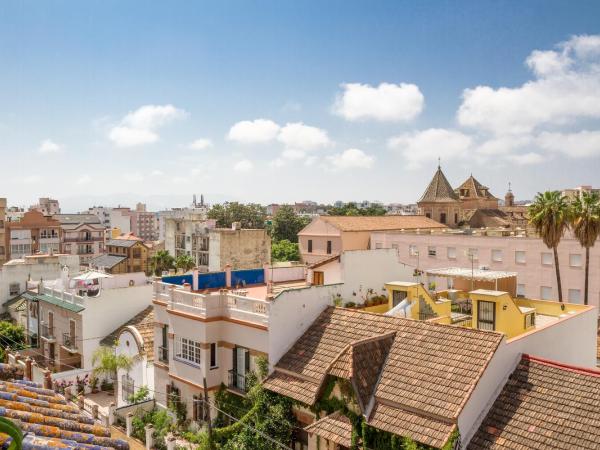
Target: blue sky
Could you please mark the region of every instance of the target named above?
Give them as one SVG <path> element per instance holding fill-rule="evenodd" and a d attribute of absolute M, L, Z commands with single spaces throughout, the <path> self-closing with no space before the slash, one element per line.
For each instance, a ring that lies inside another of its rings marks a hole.
<path fill-rule="evenodd" d="M 203 191 L 209 200 L 232 199 L 268 203 L 313 199 L 318 201 L 377 199 L 388 202 L 413 202 L 422 193 L 441 156 L 443 169 L 453 185 L 462 182 L 471 172 L 500 197 L 511 180 L 517 198 L 530 198 L 538 191 L 600 182 L 600 36 L 599 2 L 483 2 L 307 2 L 238 2 L 4 1 L 0 7 L 0 156 L 9 171 L 3 171 L 0 192 L 12 204 L 30 204 L 38 196 L 53 195 L 74 208 L 139 198 L 152 204 L 174 202 Z"/>

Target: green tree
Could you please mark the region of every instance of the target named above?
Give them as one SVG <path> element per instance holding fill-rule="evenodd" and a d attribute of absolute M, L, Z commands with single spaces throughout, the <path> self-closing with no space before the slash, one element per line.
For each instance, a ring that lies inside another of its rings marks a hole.
<path fill-rule="evenodd" d="M 15 325 L 9 322 L 4 321 L 0 321 L 0 362 L 5 358 L 5 350 L 7 347 L 14 350 L 24 349 L 26 345 L 26 340 L 25 331 L 23 327 L 19 325 Z"/>
<path fill-rule="evenodd" d="M 229 202 L 222 204 L 215 204 L 209 211 L 207 215 L 209 219 L 215 219 L 218 227 L 225 228 L 230 228 L 234 222 L 239 222 L 242 228 L 253 229 L 265 229 L 266 211 L 263 206 L 256 204 L 244 204 L 236 202 Z"/>
<path fill-rule="evenodd" d="M 589 277 L 589 268 L 590 248 L 593 247 L 600 233 L 600 197 L 595 193 L 590 193 L 584 192 L 571 203 L 571 224 L 574 234 L 586 252 L 585 271 L 584 304 L 588 305 Z"/>
<path fill-rule="evenodd" d="M 548 248 L 553 250 L 554 256 L 559 302 L 563 301 L 558 254 L 557 248 L 560 241 L 569 226 L 570 207 L 565 197 L 558 191 L 545 191 L 547 192 L 537 194 L 533 202 L 528 209 L 530 223 L 535 229 L 544 243 Z"/>
<path fill-rule="evenodd" d="M 119 369 L 129 371 L 133 365 L 135 359 L 123 354 L 117 355 L 115 351 L 114 347 L 101 346 L 96 349 L 92 355 L 93 372 L 95 376 L 104 376 L 115 382 L 117 378 L 117 373 Z"/>
<path fill-rule="evenodd" d="M 271 250 L 272 261 L 284 262 L 285 261 L 300 261 L 300 254 L 297 242 L 296 244 L 286 239 L 283 240 L 275 241 L 272 244 L 272 252 Z"/>
<path fill-rule="evenodd" d="M 191 255 L 184 254 L 186 255 L 181 255 L 177 257 L 175 261 L 175 265 L 177 269 L 180 269 L 186 272 L 194 268 L 195 266 L 195 262 Z"/>
<path fill-rule="evenodd" d="M 167 250 L 159 250 L 151 257 L 151 265 L 154 272 L 156 276 L 160 276 L 163 271 L 167 271 L 175 267 L 175 261 L 172 255 L 171 256 Z"/>
<path fill-rule="evenodd" d="M 340 207 L 332 207 L 328 208 L 327 213 L 333 216 L 381 216 L 386 214 L 388 212 L 382 206 L 378 205 L 372 205 L 366 208 L 359 208 L 354 202 L 350 202 Z"/>
<path fill-rule="evenodd" d="M 294 243 L 298 243 L 298 232 L 304 228 L 310 221 L 310 218 L 298 216 L 291 205 L 282 205 L 273 216 L 272 225 L 272 237 L 275 241 L 286 240 Z"/>

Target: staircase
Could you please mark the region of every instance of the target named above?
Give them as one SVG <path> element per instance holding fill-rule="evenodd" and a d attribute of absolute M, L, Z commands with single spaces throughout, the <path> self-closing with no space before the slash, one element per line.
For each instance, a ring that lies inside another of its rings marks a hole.
<path fill-rule="evenodd" d="M 437 317 L 437 315 L 429 304 L 425 301 L 423 297 L 419 296 L 419 320 L 428 320 Z"/>

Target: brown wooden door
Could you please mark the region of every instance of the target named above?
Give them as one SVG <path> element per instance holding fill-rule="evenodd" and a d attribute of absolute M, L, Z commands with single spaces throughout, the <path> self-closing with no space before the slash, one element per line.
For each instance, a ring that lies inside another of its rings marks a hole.
<path fill-rule="evenodd" d="M 314 271 L 313 274 L 313 285 L 323 285 L 324 283 L 324 272 L 320 271 Z"/>

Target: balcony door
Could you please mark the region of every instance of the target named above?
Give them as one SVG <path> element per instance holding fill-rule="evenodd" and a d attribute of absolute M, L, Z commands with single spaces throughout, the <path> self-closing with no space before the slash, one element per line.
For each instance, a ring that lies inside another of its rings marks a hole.
<path fill-rule="evenodd" d="M 495 331 L 495 320 L 496 316 L 495 311 L 495 302 L 479 300 L 477 302 L 477 329 L 484 330 Z"/>
<path fill-rule="evenodd" d="M 51 311 L 49 311 L 48 314 L 48 337 L 49 337 L 53 336 L 54 322 L 54 313 Z"/>
<path fill-rule="evenodd" d="M 235 346 L 233 353 L 233 363 L 234 375 L 232 380 L 233 387 L 243 391 L 246 389 L 245 383 L 246 379 L 246 375 L 250 369 L 250 357 L 249 350 L 243 347 L 239 347 Z"/>

